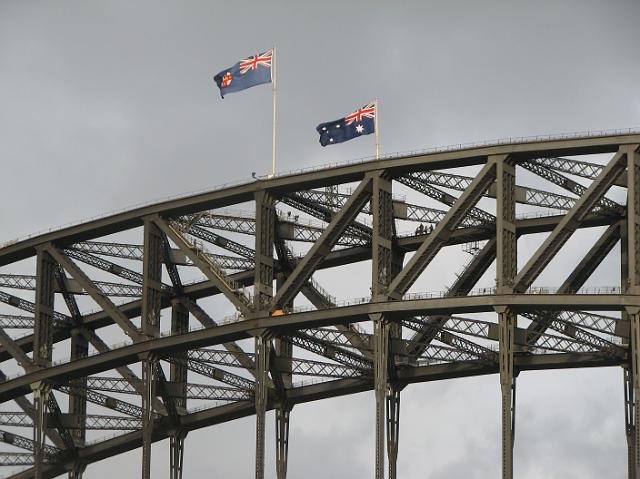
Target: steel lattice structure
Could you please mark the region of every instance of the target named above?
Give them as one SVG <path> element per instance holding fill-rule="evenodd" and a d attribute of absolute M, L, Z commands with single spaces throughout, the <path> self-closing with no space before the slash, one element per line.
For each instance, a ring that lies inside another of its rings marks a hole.
<path fill-rule="evenodd" d="M 0 401 L 1 466 L 23 467 L 10 478 L 82 477 L 86 465 L 142 446 L 142 479 L 150 478 L 151 443 L 169 438 L 171 479 L 182 478 L 183 452 L 189 431 L 252 415 L 256 415 L 256 478 L 264 478 L 265 412 L 275 410 L 277 478 L 286 478 L 290 419 L 296 404 L 371 390 L 375 391 L 375 478 L 396 478 L 401 391 L 412 383 L 498 373 L 502 396 L 502 477 L 513 478 L 513 460 L 516 376 L 527 370 L 612 366 L 623 368 L 630 478 L 640 477 L 640 428 L 636 427 L 640 390 L 640 131 L 611 134 L 562 137 L 445 150 L 366 161 L 254 181 L 147 206 L 0 246 Z M 462 244 L 472 256 L 453 282 L 438 293 L 415 293 L 416 282 L 441 251 Z M 595 227 L 600 235 L 574 270 L 551 288 L 533 285 L 573 235 Z M 350 301 L 320 286 L 313 273 L 367 261 L 372 272 L 366 297 Z M 598 288 L 583 288 L 598 266 L 611 256 L 620 265 L 620 282 Z M 546 238 L 518 270 L 518 237 L 545 232 Z M 584 156 L 608 154 L 607 162 L 596 162 Z M 480 285 L 481 278 L 495 271 L 495 281 Z M 96 431 L 111 431 L 105 438 Z"/>

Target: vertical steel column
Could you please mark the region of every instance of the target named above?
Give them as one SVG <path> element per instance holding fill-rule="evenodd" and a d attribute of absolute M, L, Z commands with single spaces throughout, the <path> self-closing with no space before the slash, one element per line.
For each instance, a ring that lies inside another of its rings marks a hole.
<path fill-rule="evenodd" d="M 45 427 L 46 409 L 49 393 L 50 395 L 50 386 L 42 382 L 38 382 L 30 385 L 33 392 L 35 409 L 34 440 L 34 479 L 42 479 L 43 475 L 42 467 L 45 463 L 44 447 L 45 445 Z"/>
<path fill-rule="evenodd" d="M 632 388 L 630 398 L 633 410 L 632 415 L 634 419 L 637 418 L 638 411 L 640 410 L 640 392 L 639 388 L 640 376 L 640 308 L 627 308 L 628 317 L 630 322 L 631 377 L 631 382 Z M 632 469 L 634 477 L 640 477 L 640 428 L 634 426 L 633 431 L 633 440 L 632 445 L 633 449 L 632 458 Z"/>
<path fill-rule="evenodd" d="M 52 328 L 54 308 L 55 274 L 58 265 L 49 253 L 42 249 L 37 250 L 35 309 L 33 362 L 36 366 L 44 368 L 50 366 L 52 357 L 53 332 Z M 46 407 L 50 390 L 50 386 L 42 382 L 32 384 L 36 414 L 36 420 L 34 426 L 34 479 L 42 479 L 42 467 L 45 462 L 44 456 Z"/>
<path fill-rule="evenodd" d="M 276 426 L 276 475 L 277 479 L 286 479 L 288 464 L 288 452 L 290 415 L 292 407 L 285 398 L 276 410 L 275 418 Z M 292 365 L 293 343 L 276 338 L 274 341 L 276 357 L 278 361 L 278 366 L 285 388 L 291 388 L 292 384 Z M 276 279 L 276 287 L 278 288 L 284 284 L 285 276 L 280 273 Z M 293 307 L 293 301 L 283 305 L 286 311 Z"/>
<path fill-rule="evenodd" d="M 632 364 L 630 353 L 629 358 L 629 363 L 623 366 L 624 392 L 625 416 L 625 433 L 627 444 L 627 455 L 628 479 L 636 479 L 635 470 L 635 438 L 636 418 Z M 627 219 L 621 220 L 620 235 L 620 240 L 621 252 L 620 257 L 621 279 L 621 283 L 622 290 L 626 292 L 629 284 L 628 239 L 628 230 Z M 624 309 L 621 313 L 621 319 L 628 322 L 630 317 Z M 631 340 L 628 345 L 631 352 Z"/>
<path fill-rule="evenodd" d="M 269 308 L 273 297 L 274 260 L 273 254 L 275 235 L 275 201 L 272 195 L 267 191 L 260 191 L 255 194 L 256 212 L 254 288 L 254 310 L 260 314 L 270 314 Z M 256 378 L 255 398 L 256 418 L 256 446 L 255 475 L 256 479 L 264 479 L 265 469 L 265 420 L 268 395 L 268 376 L 271 346 L 271 341 L 266 332 L 255 338 Z"/>
<path fill-rule="evenodd" d="M 635 470 L 634 466 L 635 462 L 634 458 L 635 452 L 635 431 L 636 427 L 635 402 L 635 398 L 633 381 L 633 377 L 632 373 L 628 367 L 623 367 L 624 381 L 625 416 L 625 432 L 627 443 L 628 465 L 628 479 L 636 479 Z"/>
<path fill-rule="evenodd" d="M 72 468 L 69 472 L 69 479 L 82 479 L 82 478 L 87 466 L 86 464 L 78 462 L 76 462 L 72 467 Z"/>
<path fill-rule="evenodd" d="M 268 395 L 268 374 L 270 350 L 270 340 L 265 336 L 262 335 L 255 338 L 256 378 L 255 398 L 256 420 L 256 448 L 255 475 L 256 479 L 264 479 L 265 469 L 265 420 Z"/>
<path fill-rule="evenodd" d="M 396 479 L 397 475 L 397 462 L 399 446 L 400 410 L 401 387 L 396 380 L 395 358 L 389 346 L 389 351 L 388 368 L 386 405 L 387 425 L 387 452 L 389 460 L 388 468 L 389 472 L 389 479 Z M 404 252 L 394 247 L 392 251 L 392 255 L 391 270 L 393 279 L 402 269 L 404 257 Z M 389 341 L 396 339 L 402 339 L 402 328 L 401 323 L 391 323 L 389 331 Z"/>
<path fill-rule="evenodd" d="M 186 436 L 186 432 L 178 428 L 170 436 L 170 479 L 182 479 L 184 456 L 184 444 Z M 186 409 L 187 403 L 186 395 L 187 391 L 187 369 L 184 363 L 171 363 L 170 368 L 170 381 L 178 387 L 178 393 L 174 399 L 176 407 L 178 411 Z M 189 312 L 185 305 L 177 299 L 172 299 L 171 331 L 172 335 L 179 335 L 188 332 L 189 322 Z M 185 362 L 188 356 L 187 352 L 175 353 L 174 357 L 181 359 Z"/>
<path fill-rule="evenodd" d="M 150 338 L 158 337 L 160 328 L 160 318 L 162 291 L 162 263 L 164 251 L 164 242 L 165 236 L 157 225 L 149 219 L 145 219 L 144 226 L 143 267 L 142 316 L 141 326 L 143 334 Z"/>
<path fill-rule="evenodd" d="M 373 178 L 373 188 L 371 200 L 371 212 L 373 216 L 372 249 L 372 301 L 384 301 L 388 299 L 387 290 L 392 278 L 393 224 L 392 181 L 382 172 L 377 172 Z"/>
<path fill-rule="evenodd" d="M 513 292 L 514 279 L 517 273 L 517 242 L 515 222 L 515 164 L 508 156 L 498 155 L 488 159 L 496 163 L 496 199 L 497 203 L 496 214 L 496 284 L 498 294 L 509 294 Z M 513 365 L 514 339 L 517 316 L 505 308 L 495 308 L 498 314 L 499 330 L 499 358 L 502 407 L 502 479 L 513 479 L 513 456 L 515 421 L 515 392 L 516 384 Z"/>
<path fill-rule="evenodd" d="M 178 430 L 170 435 L 170 479 L 181 479 L 182 477 L 184 458 L 184 442 L 187 434 L 182 430 Z"/>
<path fill-rule="evenodd" d="M 515 423 L 515 397 L 516 383 L 513 366 L 513 354 L 516 316 L 506 308 L 500 307 L 496 308 L 499 318 L 499 351 L 500 381 L 502 397 L 502 475 L 503 479 L 513 479 L 513 454 Z"/>
<path fill-rule="evenodd" d="M 637 150 L 638 145 L 628 147 L 627 154 L 627 188 L 628 192 L 627 203 L 627 237 L 628 283 L 627 294 L 638 294 L 640 291 L 640 183 L 640 155 Z"/>
<path fill-rule="evenodd" d="M 142 423 L 142 438 L 143 444 L 142 467 L 142 479 L 150 479 L 151 475 L 151 453 L 153 429 L 153 399 L 155 396 L 155 386 L 153 378 L 154 362 L 156 359 L 150 354 L 146 354 L 142 359 L 142 380 L 144 389 L 142 399 L 142 408 L 143 412 Z"/>
<path fill-rule="evenodd" d="M 386 402 L 387 407 L 386 411 L 387 417 L 387 449 L 389 460 L 389 479 L 395 479 L 397 476 L 397 464 L 399 437 L 400 415 L 400 389 L 391 385 L 388 392 Z"/>
<path fill-rule="evenodd" d="M 34 334 L 34 341 L 33 362 L 38 366 L 43 368 L 50 366 L 52 355 L 52 350 L 53 330 L 52 330 L 54 307 L 55 275 L 57 264 L 51 255 L 43 249 L 39 249 L 36 258 L 37 263 L 36 270 L 36 295 Z"/>
<path fill-rule="evenodd" d="M 254 291 L 254 307 L 256 311 L 263 312 L 268 308 L 273 298 L 274 258 L 273 252 L 275 237 L 275 201 L 268 191 L 260 191 L 255 194 L 256 210 L 255 252 Z"/>
<path fill-rule="evenodd" d="M 389 322 L 385 320 L 382 314 L 369 315 L 373 321 L 374 329 L 374 387 L 376 407 L 375 452 L 375 479 L 384 479 L 385 475 L 385 410 L 388 385 L 389 340 Z"/>
<path fill-rule="evenodd" d="M 622 251 L 623 261 L 625 255 L 627 260 L 626 269 L 627 279 L 626 294 L 640 294 L 640 184 L 640 156 L 637 151 L 639 146 L 627 146 L 626 154 L 627 158 L 627 213 L 626 246 Z M 634 424 L 632 446 L 632 466 L 630 470 L 630 477 L 640 478 L 640 430 L 635 423 L 640 407 L 640 307 L 625 308 L 630 324 L 631 395 L 630 399 L 632 406 L 631 416 Z M 625 234 L 621 237 L 624 242 Z M 623 276 L 625 270 L 623 265 Z"/>
<path fill-rule="evenodd" d="M 276 409 L 276 475 L 277 479 L 286 479 L 288 462 L 288 449 L 289 433 L 290 413 L 291 409 L 286 404 Z"/>
<path fill-rule="evenodd" d="M 143 273 L 142 307 L 141 318 L 141 326 L 143 334 L 147 337 L 152 338 L 159 336 L 162 287 L 162 264 L 165 236 L 156 224 L 148 218 L 144 222 Z M 142 479 L 150 479 L 151 473 L 151 460 L 154 412 L 153 407 L 153 401 L 155 394 L 154 362 L 158 359 L 152 355 L 145 355 L 142 361 L 142 378 L 144 386 L 144 394 L 142 399 L 143 415 L 143 430 Z"/>
<path fill-rule="evenodd" d="M 381 314 L 371 315 L 374 325 L 374 386 L 376 406 L 375 479 L 385 479 L 385 431 L 388 439 L 389 473 L 391 478 L 395 476 L 397 453 L 398 416 L 395 415 L 395 400 L 399 401 L 399 390 L 392 390 L 389 380 L 389 371 L 392 367 L 390 355 L 390 333 L 393 325 Z M 388 287 L 392 279 L 393 257 L 393 224 L 392 179 L 382 171 L 377 171 L 373 177 L 373 190 L 371 200 L 371 212 L 373 216 L 372 255 L 372 301 L 387 301 Z M 394 406 L 394 415 L 388 415 L 388 413 Z"/>
<path fill-rule="evenodd" d="M 513 292 L 514 279 L 517 273 L 517 242 L 515 220 L 515 166 L 509 158 L 501 155 L 491 157 L 490 161 L 496 162 L 496 243 L 496 283 L 498 294 L 509 294 Z"/>
<path fill-rule="evenodd" d="M 72 392 L 69 396 L 68 410 L 70 415 L 79 421 L 81 426 L 70 431 L 72 437 L 76 446 L 83 446 L 86 438 L 86 423 L 87 405 L 86 396 L 79 394 L 75 394 L 74 388 L 78 388 L 79 390 L 86 389 L 87 379 L 85 375 L 84 377 L 71 381 Z M 71 332 L 71 356 L 72 360 L 88 356 L 88 340 L 83 336 L 78 328 L 74 328 Z M 69 479 L 81 479 L 87 464 L 79 463 L 75 463 L 70 471 L 68 475 Z"/>

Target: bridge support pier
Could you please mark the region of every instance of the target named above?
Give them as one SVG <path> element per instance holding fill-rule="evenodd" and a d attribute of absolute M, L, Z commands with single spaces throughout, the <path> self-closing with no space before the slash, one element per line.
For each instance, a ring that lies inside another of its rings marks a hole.
<path fill-rule="evenodd" d="M 185 363 L 171 363 L 169 373 L 171 382 L 179 386 L 179 393 L 174 399 L 175 405 L 178 411 L 186 409 L 187 403 L 186 395 L 187 389 L 187 377 L 188 371 L 185 365 L 188 356 L 186 352 L 175 353 L 174 357 L 184 360 Z M 187 433 L 178 427 L 170 436 L 170 479 L 181 479 L 182 475 L 184 459 L 184 446 Z M 173 335 L 179 335 L 188 332 L 189 320 L 189 313 L 187 308 L 180 300 L 174 299 L 172 303 L 171 330 Z"/>
<path fill-rule="evenodd" d="M 376 454 L 375 479 L 385 479 L 385 450 L 387 455 L 389 479 L 395 479 L 397 475 L 397 463 L 399 439 L 400 413 L 400 388 L 395 384 L 390 375 L 393 371 L 393 357 L 390 350 L 391 332 L 397 326 L 380 315 L 372 315 L 374 326 L 374 386 L 376 406 Z M 385 446 L 385 432 L 386 434 L 386 449 Z"/>
<path fill-rule="evenodd" d="M 178 430 L 170 436 L 170 479 L 182 479 L 183 466 L 184 462 L 184 446 L 186 435 L 186 431 Z"/>
<path fill-rule="evenodd" d="M 71 333 L 71 356 L 72 360 L 82 358 L 88 356 L 88 340 L 82 335 L 78 329 L 74 329 Z M 86 397 L 78 393 L 76 389 L 72 389 L 72 394 L 69 395 L 69 403 L 68 408 L 69 414 L 74 414 L 82 417 L 86 416 L 87 410 L 87 404 Z M 85 420 L 83 420 L 80 428 L 72 430 L 71 433 L 76 445 L 84 445 L 86 435 Z M 71 385 L 79 390 L 86 389 L 87 378 L 83 377 L 72 381 Z M 69 479 L 75 479 L 70 472 Z"/>
<path fill-rule="evenodd" d="M 255 194 L 256 221 L 255 232 L 254 304 L 254 311 L 269 314 L 273 297 L 274 260 L 273 255 L 275 236 L 275 222 L 276 218 L 275 199 L 268 191 L 261 191 Z M 255 379 L 256 438 L 255 479 L 264 479 L 265 471 L 265 420 L 268 397 L 270 357 L 273 342 L 266 331 L 255 338 Z"/>
<path fill-rule="evenodd" d="M 497 155 L 489 158 L 489 162 L 494 162 L 496 166 L 496 284 L 499 295 L 513 293 L 514 287 L 514 282 L 517 272 L 517 242 L 515 222 L 515 165 L 513 159 L 505 155 Z M 499 334 L 499 368 L 501 392 L 502 452 L 502 479 L 513 479 L 513 455 L 515 428 L 515 401 L 516 383 L 514 371 L 514 339 L 517 320 L 517 315 L 505 307 L 497 307 Z"/>
<path fill-rule="evenodd" d="M 77 462 L 75 462 L 71 470 L 69 472 L 69 479 L 82 479 L 82 478 L 87 466 L 85 463 Z"/>
<path fill-rule="evenodd" d="M 162 291 L 162 265 L 165 243 L 165 235 L 153 220 L 145 217 L 144 226 L 143 267 L 143 281 L 141 323 L 142 332 L 146 337 L 153 338 L 158 337 L 160 328 L 160 318 Z M 142 479 L 151 479 L 151 459 L 153 430 L 155 389 L 155 370 L 157 366 L 158 358 L 152 355 L 146 355 L 142 361 L 142 377 L 144 392 L 142 399 L 143 416 L 142 420 L 143 424 L 142 438 L 143 442 L 142 467 Z"/>
<path fill-rule="evenodd" d="M 516 316 L 508 311 L 499 312 L 499 358 L 502 411 L 502 479 L 513 479 L 513 452 L 515 436 L 515 419 L 516 381 L 513 366 L 513 353 Z"/>
<path fill-rule="evenodd" d="M 155 358 L 149 356 L 143 359 L 142 366 L 142 378 L 144 390 L 144 394 L 142 397 L 142 405 L 143 413 L 142 422 L 142 479 L 151 479 L 151 457 L 153 426 L 153 399 L 155 396 L 153 375 Z"/>
<path fill-rule="evenodd" d="M 385 479 L 385 453 L 388 459 L 389 479 L 395 479 L 398 453 L 399 423 L 400 389 L 394 384 L 395 374 L 395 363 L 390 349 L 391 337 L 401 337 L 401 328 L 382 314 L 370 315 L 374 325 L 374 387 L 376 407 L 375 479 Z M 394 246 L 395 226 L 393 214 L 392 179 L 385 171 L 376 171 L 373 176 L 373 187 L 371 201 L 371 212 L 373 216 L 372 243 L 372 301 L 387 301 L 389 297 L 389 284 L 403 267 L 403 253 Z"/>
<path fill-rule="evenodd" d="M 640 180 L 640 156 L 637 145 L 629 145 L 626 150 L 627 164 L 627 219 L 621 235 L 622 251 L 622 280 L 626 279 L 626 294 L 640 294 L 640 222 L 638 218 L 640 214 L 640 188 L 637 184 Z M 626 307 L 626 314 L 630 324 L 630 378 L 625 372 L 625 393 L 627 429 L 627 438 L 629 453 L 629 477 L 635 479 L 640 478 L 640 430 L 637 426 L 637 415 L 640 410 L 640 307 Z"/>
<path fill-rule="evenodd" d="M 374 319 L 374 339 L 375 343 L 374 348 L 374 386 L 376 407 L 375 474 L 375 479 L 384 479 L 385 475 L 385 418 L 388 381 L 389 339 L 389 324 L 382 315 L 376 315 Z"/>
<path fill-rule="evenodd" d="M 291 406 L 285 405 L 276 409 L 276 475 L 277 479 L 286 479 L 288 463 L 288 451 L 289 429 Z"/>
<path fill-rule="evenodd" d="M 53 337 L 54 291 L 55 275 L 58 265 L 54 259 L 43 247 L 37 250 L 36 282 L 33 362 L 38 367 L 45 368 L 51 366 Z M 35 409 L 34 440 L 34 479 L 42 479 L 45 457 L 44 453 L 47 403 L 51 389 L 49 385 L 43 382 L 36 382 L 30 386 L 33 392 Z"/>
<path fill-rule="evenodd" d="M 640 408 L 640 308 L 627 308 L 627 311 L 630 324 L 630 352 L 631 370 L 629 375 L 625 374 L 625 391 L 627 434 L 627 439 L 629 454 L 629 477 L 635 479 L 640 478 L 640 428 L 637 427 L 637 415 Z"/>
<path fill-rule="evenodd" d="M 632 372 L 629 367 L 623 367 L 624 381 L 625 409 L 625 432 L 627 443 L 628 473 L 628 479 L 636 479 L 635 462 L 635 440 L 636 420 L 635 395 Z"/>
<path fill-rule="evenodd" d="M 45 463 L 45 455 L 44 451 L 45 441 L 46 415 L 46 411 L 48 399 L 51 389 L 49 385 L 38 381 L 30 386 L 33 392 L 35 410 L 34 439 L 34 448 L 33 452 L 34 462 L 34 479 L 42 479 L 43 475 L 43 467 Z"/>
<path fill-rule="evenodd" d="M 394 385 L 390 385 L 387 394 L 386 402 L 387 408 L 387 448 L 389 463 L 388 467 L 389 473 L 389 479 L 397 479 L 397 462 L 399 441 L 400 411 L 400 389 Z"/>
<path fill-rule="evenodd" d="M 265 471 L 265 424 L 266 410 L 268 395 L 268 377 L 269 359 L 271 342 L 265 336 L 258 336 L 255 340 L 256 364 L 256 379 L 255 398 L 256 420 L 256 444 L 255 475 L 256 479 L 264 479 Z"/>

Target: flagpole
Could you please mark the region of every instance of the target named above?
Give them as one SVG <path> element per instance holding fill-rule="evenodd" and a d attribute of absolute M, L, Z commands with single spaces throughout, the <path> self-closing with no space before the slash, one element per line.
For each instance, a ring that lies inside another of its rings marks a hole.
<path fill-rule="evenodd" d="M 380 138 L 379 134 L 378 113 L 378 107 L 379 101 L 377 97 L 375 100 L 375 113 L 374 120 L 375 136 L 376 156 L 376 160 L 379 159 L 379 154 Z"/>
<path fill-rule="evenodd" d="M 276 48 L 274 44 L 272 55 L 272 123 L 272 170 L 271 177 L 275 176 L 276 160 L 276 97 L 277 93 L 276 70 Z"/>

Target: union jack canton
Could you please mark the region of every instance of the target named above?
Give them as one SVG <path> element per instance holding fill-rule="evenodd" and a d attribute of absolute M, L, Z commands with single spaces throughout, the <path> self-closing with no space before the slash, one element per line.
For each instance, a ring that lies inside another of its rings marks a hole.
<path fill-rule="evenodd" d="M 219 88 L 222 99 L 225 94 L 241 91 L 257 85 L 272 82 L 272 73 L 273 49 L 262 53 L 258 53 L 240 61 L 231 67 L 222 71 L 214 76 L 214 80 Z"/>
<path fill-rule="evenodd" d="M 372 102 L 348 115 L 341 119 L 320 124 L 316 129 L 320 135 L 319 143 L 323 146 L 339 143 L 364 135 L 370 134 L 375 132 L 375 118 L 376 112 L 375 103 Z"/>

